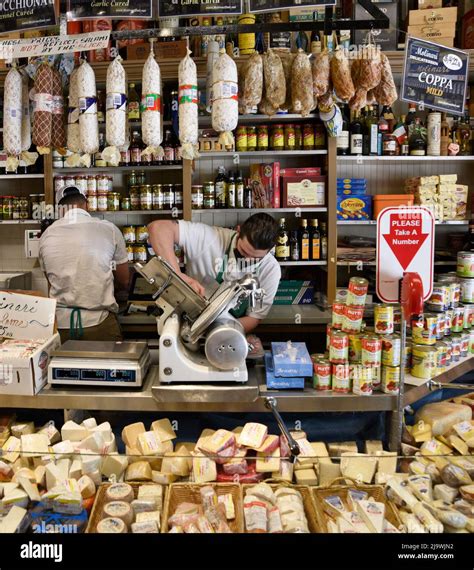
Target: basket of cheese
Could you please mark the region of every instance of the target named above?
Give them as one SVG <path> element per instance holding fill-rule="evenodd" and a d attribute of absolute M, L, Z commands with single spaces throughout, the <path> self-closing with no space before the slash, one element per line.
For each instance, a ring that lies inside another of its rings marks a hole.
<path fill-rule="evenodd" d="M 242 501 L 242 490 L 240 484 L 228 483 L 209 483 L 205 484 L 187 483 L 172 483 L 169 488 L 164 507 L 162 533 L 240 533 L 244 532 Z"/>
<path fill-rule="evenodd" d="M 163 505 L 166 495 L 166 487 L 158 484 L 133 482 L 131 483 L 122 483 L 104 484 L 99 487 L 93 509 L 90 518 L 86 533 L 112 534 L 125 533 L 159 533 L 161 528 Z"/>
<path fill-rule="evenodd" d="M 302 485 L 291 485 L 283 481 L 273 483 L 263 482 L 256 485 L 243 485 L 244 495 L 243 503 L 245 527 L 247 533 L 317 533 L 318 526 L 315 508 L 309 487 Z"/>
<path fill-rule="evenodd" d="M 398 533 L 403 529 L 403 525 L 396 509 L 385 496 L 383 485 L 361 484 L 347 477 L 341 477 L 336 479 L 329 485 L 325 487 L 318 487 L 311 490 L 316 511 L 318 533 Z"/>

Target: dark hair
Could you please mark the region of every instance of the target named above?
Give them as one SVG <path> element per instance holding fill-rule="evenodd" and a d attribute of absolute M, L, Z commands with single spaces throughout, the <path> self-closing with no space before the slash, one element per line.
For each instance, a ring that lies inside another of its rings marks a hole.
<path fill-rule="evenodd" d="M 87 203 L 87 199 L 80 191 L 77 187 L 73 186 L 67 186 L 63 191 L 63 197 L 60 199 L 58 204 L 61 206 L 80 205 L 84 205 L 84 203 Z"/>
<path fill-rule="evenodd" d="M 256 249 L 269 250 L 275 246 L 278 232 L 278 224 L 273 217 L 266 213 L 259 213 L 251 216 L 243 223 L 240 229 L 240 237 L 242 238 L 246 237 L 251 245 Z"/>

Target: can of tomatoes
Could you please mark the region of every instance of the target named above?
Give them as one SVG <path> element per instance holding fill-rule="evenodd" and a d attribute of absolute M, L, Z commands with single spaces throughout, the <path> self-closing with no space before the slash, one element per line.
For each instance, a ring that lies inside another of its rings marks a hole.
<path fill-rule="evenodd" d="M 382 370 L 381 389 L 383 393 L 390 394 L 398 394 L 400 385 L 400 367 L 395 367 L 385 366 Z"/>
<path fill-rule="evenodd" d="M 377 334 L 393 334 L 394 330 L 394 306 L 385 304 L 376 304 L 374 308 L 374 332 Z"/>
<path fill-rule="evenodd" d="M 361 363 L 364 365 L 372 365 L 380 366 L 382 357 L 382 340 L 378 337 L 374 335 L 364 335 L 361 340 Z"/>
<path fill-rule="evenodd" d="M 470 338 L 470 333 L 468 332 L 463 332 L 461 338 L 461 356 L 462 358 L 467 357 L 469 352 Z"/>
<path fill-rule="evenodd" d="M 368 280 L 364 278 L 358 277 L 351 277 L 349 281 L 347 301 L 347 305 L 362 307 L 365 305 L 368 288 Z"/>
<path fill-rule="evenodd" d="M 450 285 L 446 283 L 433 283 L 433 291 L 431 296 L 426 303 L 426 308 L 431 312 L 442 312 L 448 309 L 451 302 L 451 292 Z"/>
<path fill-rule="evenodd" d="M 335 329 L 341 329 L 343 325 L 345 309 L 346 305 L 341 302 L 334 302 L 332 308 L 332 327 Z"/>
<path fill-rule="evenodd" d="M 332 325 L 328 323 L 326 329 L 326 350 L 328 351 L 330 347 L 330 342 L 331 336 L 336 330 Z"/>
<path fill-rule="evenodd" d="M 345 307 L 343 324 L 342 327 L 343 332 L 350 333 L 357 333 L 361 331 L 364 309 L 365 308 L 347 305 Z"/>
<path fill-rule="evenodd" d="M 456 335 L 452 335 L 452 347 L 451 362 L 454 363 L 459 362 L 461 355 L 462 335 L 460 334 L 454 334 Z"/>
<path fill-rule="evenodd" d="M 365 367 L 361 365 L 350 365 L 350 380 L 352 387 L 352 392 L 357 395 L 365 396 L 373 394 L 373 386 L 372 379 L 373 377 L 372 368 Z"/>
<path fill-rule="evenodd" d="M 313 364 L 314 371 L 313 378 L 313 385 L 315 390 L 320 391 L 328 391 L 332 389 L 331 367 L 331 363 L 327 360 L 321 359 Z"/>
<path fill-rule="evenodd" d="M 405 371 L 409 372 L 411 368 L 412 362 L 412 349 L 413 343 L 409 340 L 406 341 L 404 352 L 405 354 Z"/>
<path fill-rule="evenodd" d="M 452 310 L 453 315 L 451 327 L 451 331 L 454 333 L 459 333 L 463 331 L 464 319 L 464 307 L 457 307 Z"/>
<path fill-rule="evenodd" d="M 361 334 L 349 334 L 349 362 L 354 363 L 361 363 L 361 351 L 362 347 L 361 340 Z"/>
<path fill-rule="evenodd" d="M 329 359 L 332 364 L 342 364 L 348 362 L 349 346 L 349 338 L 347 334 L 342 332 L 334 332 L 331 334 L 329 352 L 330 357 Z"/>
<path fill-rule="evenodd" d="M 437 315 L 436 328 L 436 339 L 437 341 L 441 341 L 444 337 L 445 335 L 446 317 L 445 313 L 440 313 Z"/>
<path fill-rule="evenodd" d="M 368 369 L 370 369 L 372 377 L 372 383 L 373 389 L 374 391 L 379 390 L 380 390 L 381 382 L 381 374 L 382 366 L 369 366 Z"/>
<path fill-rule="evenodd" d="M 401 362 L 401 340 L 400 336 L 396 335 L 389 335 L 382 338 L 382 364 L 385 366 L 400 366 Z"/>
<path fill-rule="evenodd" d="M 437 368 L 440 370 L 448 365 L 447 364 L 447 358 L 448 348 L 446 343 L 444 342 L 438 342 L 435 347 L 437 351 Z"/>
<path fill-rule="evenodd" d="M 413 348 L 412 363 L 411 374 L 417 378 L 430 379 L 436 376 L 437 372 L 437 352 L 436 348 L 429 346 L 420 346 L 414 345 Z"/>
<path fill-rule="evenodd" d="M 451 338 L 445 338 L 443 342 L 446 346 L 446 356 L 445 358 L 447 367 L 451 365 L 452 357 L 452 342 Z"/>
<path fill-rule="evenodd" d="M 437 316 L 432 314 L 424 314 L 422 319 L 412 321 L 412 339 L 415 344 L 433 346 L 436 342 L 436 336 Z"/>
<path fill-rule="evenodd" d="M 339 393 L 350 393 L 350 381 L 349 364 L 332 364 L 332 388 L 334 392 Z"/>

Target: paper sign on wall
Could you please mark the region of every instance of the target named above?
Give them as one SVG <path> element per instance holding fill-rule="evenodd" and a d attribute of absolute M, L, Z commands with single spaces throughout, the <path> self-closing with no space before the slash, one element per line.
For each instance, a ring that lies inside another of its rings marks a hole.
<path fill-rule="evenodd" d="M 33 340 L 46 339 L 50 337 L 54 334 L 55 313 L 56 307 L 56 300 L 47 298 L 6 292 L 0 291 L 0 337 L 18 340 Z"/>

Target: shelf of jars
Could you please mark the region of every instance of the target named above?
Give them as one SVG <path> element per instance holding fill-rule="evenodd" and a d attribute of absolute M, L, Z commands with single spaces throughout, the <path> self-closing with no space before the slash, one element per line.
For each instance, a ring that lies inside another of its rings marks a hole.
<path fill-rule="evenodd" d="M 424 162 L 432 161 L 463 162 L 474 161 L 474 155 L 464 156 L 403 156 L 399 155 L 395 156 L 373 155 L 338 155 L 337 160 L 341 162 L 356 162 L 362 164 L 366 162 L 386 161 L 391 162 L 419 162 L 426 161 Z"/>
<path fill-rule="evenodd" d="M 247 213 L 252 214 L 260 212 L 275 213 L 292 213 L 300 215 L 307 213 L 327 213 L 327 207 L 303 208 L 297 209 L 299 208 L 291 208 L 224 208 L 192 209 L 192 214 L 227 213 Z"/>
<path fill-rule="evenodd" d="M 38 220 L 29 219 L 21 220 L 1 220 L 0 218 L 0 225 L 15 225 L 19 224 L 28 225 L 40 225 L 42 221 Z"/>
<path fill-rule="evenodd" d="M 367 267 L 375 267 L 377 262 L 373 261 L 365 261 L 361 260 L 355 261 L 350 261 L 338 260 L 337 265 L 345 267 L 360 267 L 358 266 Z M 435 261 L 434 264 L 436 266 L 456 266 L 457 262 L 455 259 L 451 261 Z"/>
<path fill-rule="evenodd" d="M 0 180 L 10 180 L 29 179 L 44 179 L 44 174 L 3 174 L 1 175 L 0 176 Z"/>
<path fill-rule="evenodd" d="M 300 114 L 282 113 L 278 113 L 278 114 L 271 116 L 260 114 L 239 115 L 239 124 L 253 124 L 276 123 L 291 121 L 294 122 L 307 122 L 319 118 L 319 114 L 311 114 L 304 117 Z M 212 125 L 212 119 L 211 115 L 199 115 L 199 122 L 200 126 Z"/>
<path fill-rule="evenodd" d="M 178 170 L 182 170 L 182 164 L 166 165 L 157 165 L 145 166 L 141 164 L 133 166 L 103 167 L 97 167 L 85 168 L 84 166 L 80 167 L 53 168 L 53 173 L 57 175 L 61 175 L 61 173 L 79 173 L 82 171 L 87 171 L 87 173 L 96 173 L 109 172 L 107 173 L 121 172 L 125 173 L 139 170 L 140 171 L 155 171 Z"/>
<path fill-rule="evenodd" d="M 231 150 L 227 151 L 215 151 L 201 152 L 199 161 L 208 158 L 232 158 L 236 155 L 247 158 L 260 157 L 266 157 L 270 158 L 282 156 L 289 157 L 314 156 L 315 155 L 327 155 L 327 150 L 282 150 L 274 151 L 276 150 L 258 151 L 240 151 Z"/>
<path fill-rule="evenodd" d="M 181 215 L 183 212 L 183 210 L 179 210 L 172 208 L 174 209 L 148 210 L 118 210 L 96 211 L 88 212 L 95 217 L 104 216 L 128 215 L 147 216 L 154 216 L 158 215 L 168 216 L 172 215 L 173 216 Z"/>
<path fill-rule="evenodd" d="M 296 267 L 307 266 L 325 266 L 327 265 L 327 261 L 323 260 L 301 260 L 297 261 L 280 261 L 278 262 L 280 266 Z"/>

